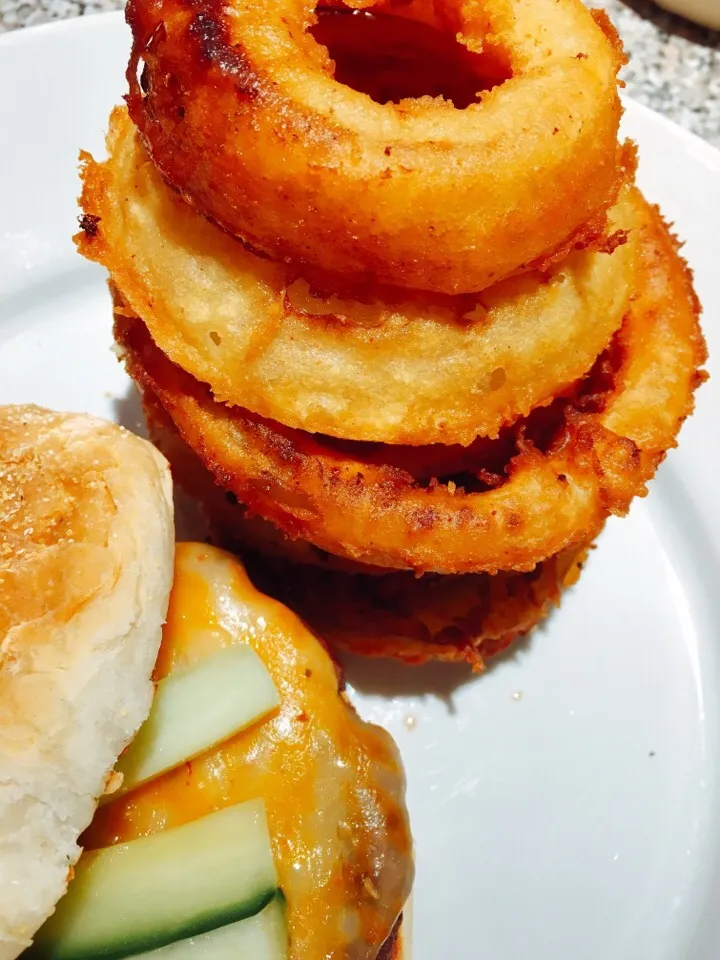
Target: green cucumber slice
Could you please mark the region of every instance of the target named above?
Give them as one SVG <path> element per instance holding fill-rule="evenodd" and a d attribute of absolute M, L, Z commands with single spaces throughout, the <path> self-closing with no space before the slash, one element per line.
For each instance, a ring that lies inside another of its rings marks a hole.
<path fill-rule="evenodd" d="M 27 955 L 50 960 L 119 960 L 256 915 L 277 893 L 277 875 L 272 855 L 263 801 L 255 800 L 220 810 L 198 820 L 151 836 L 84 854 L 79 861 L 74 880 L 52 916 L 41 929 Z"/>
<path fill-rule="evenodd" d="M 283 897 L 278 896 L 263 910 L 253 917 L 221 927 L 199 936 L 179 941 L 142 955 L 136 960 L 207 960 L 288 960 L 288 940 Z"/>
<path fill-rule="evenodd" d="M 190 668 L 175 672 L 159 682 L 149 717 L 128 749 L 118 762 L 116 770 L 124 776 L 119 790 L 104 799 L 111 800 L 141 784 L 195 757 L 247 727 L 277 707 L 280 701 L 277 690 L 262 660 L 248 644 L 238 644 L 219 650 Z"/>

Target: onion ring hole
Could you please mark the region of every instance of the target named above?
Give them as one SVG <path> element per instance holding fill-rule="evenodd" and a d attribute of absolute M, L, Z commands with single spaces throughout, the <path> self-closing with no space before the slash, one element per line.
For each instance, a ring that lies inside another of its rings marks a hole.
<path fill-rule="evenodd" d="M 367 9 L 350 9 L 340 6 L 330 9 L 321 3 L 315 10 L 318 22 L 308 30 L 316 42 L 326 48 L 335 65 L 334 79 L 351 89 L 368 95 L 379 104 L 398 103 L 404 100 L 442 97 L 460 110 L 479 101 L 479 94 L 490 90 L 511 78 L 512 70 L 498 57 L 472 51 L 460 43 L 452 32 L 439 29 L 431 24 Z"/>

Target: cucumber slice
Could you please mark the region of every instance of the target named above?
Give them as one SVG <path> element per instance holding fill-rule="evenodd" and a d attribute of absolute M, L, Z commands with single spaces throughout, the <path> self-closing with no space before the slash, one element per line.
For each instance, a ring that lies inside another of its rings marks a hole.
<path fill-rule="evenodd" d="M 277 892 L 277 875 L 272 855 L 263 800 L 254 800 L 220 810 L 198 820 L 151 836 L 84 854 L 79 861 L 74 880 L 52 916 L 41 929 L 27 955 L 48 960 L 119 960 L 253 916 L 266 906 Z"/>
<path fill-rule="evenodd" d="M 179 941 L 142 955 L 136 960 L 207 960 L 288 960 L 288 940 L 283 897 L 278 896 L 258 914 L 253 917 L 221 927 L 199 936 Z"/>
<path fill-rule="evenodd" d="M 132 744 L 118 762 L 116 770 L 124 775 L 120 790 L 105 798 L 110 800 L 206 751 L 244 729 L 277 707 L 281 700 L 264 663 L 247 643 L 221 649 L 190 668 L 175 672 L 159 682 L 150 715 Z"/>

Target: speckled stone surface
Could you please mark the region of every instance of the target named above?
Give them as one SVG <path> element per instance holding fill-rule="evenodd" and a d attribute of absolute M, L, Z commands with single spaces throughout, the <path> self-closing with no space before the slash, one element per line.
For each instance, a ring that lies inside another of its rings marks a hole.
<path fill-rule="evenodd" d="M 605 4 L 623 39 L 632 61 L 623 74 L 629 94 L 650 107 L 662 113 L 720 147 L 720 33 L 696 27 L 684 20 L 661 11 L 651 0 L 605 0 Z M 57 19 L 97 13 L 122 7 L 122 0 L 0 0 L 0 33 Z M 593 0 L 593 5 L 601 5 L 603 0 Z"/>

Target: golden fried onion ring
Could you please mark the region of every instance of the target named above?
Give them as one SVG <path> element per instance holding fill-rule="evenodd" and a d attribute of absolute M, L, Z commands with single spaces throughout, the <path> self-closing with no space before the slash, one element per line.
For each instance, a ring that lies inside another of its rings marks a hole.
<path fill-rule="evenodd" d="M 116 319 L 116 337 L 125 350 L 130 375 L 157 394 L 184 438 L 214 474 L 219 485 L 234 492 L 240 501 L 291 537 L 305 539 L 328 552 L 372 565 L 442 573 L 489 572 L 530 569 L 543 559 L 594 538 L 609 513 L 625 514 L 633 497 L 646 494 L 646 486 L 693 406 L 693 391 L 705 376 L 697 371 L 706 354 L 697 319 L 699 308 L 685 263 L 678 254 L 678 246 L 656 209 L 648 206 L 639 237 L 641 251 L 638 292 L 611 355 L 597 364 L 596 372 L 569 402 L 555 404 L 562 414 L 549 439 L 537 446 L 530 420 L 494 444 L 510 443 L 510 462 L 498 468 L 482 460 L 468 489 L 444 475 L 443 464 L 450 470 L 473 471 L 473 448 L 416 448 L 413 457 L 427 456 L 434 467 L 427 483 L 392 463 L 408 452 L 385 444 L 366 452 L 363 445 L 343 443 L 297 431 L 215 402 L 206 388 L 168 360 L 152 342 L 145 327 L 122 307 Z"/>
<path fill-rule="evenodd" d="M 362 573 L 373 576 L 382 576 L 388 573 L 387 569 L 362 564 L 326 553 L 308 542 L 300 539 L 290 539 L 270 523 L 257 515 L 250 515 L 234 494 L 215 484 L 209 471 L 182 439 L 164 407 L 150 389 L 146 387 L 142 389 L 142 401 L 148 430 L 152 441 L 163 453 L 170 463 L 176 484 L 189 499 L 186 512 L 196 540 L 199 520 L 209 527 L 213 534 L 213 543 L 234 551 L 240 545 L 270 560 L 285 563 L 316 566 L 324 570 L 354 574 Z"/>
<path fill-rule="evenodd" d="M 585 374 L 619 328 L 634 285 L 634 226 L 642 221 L 645 206 L 627 186 L 609 217 L 616 243 L 630 230 L 630 241 L 609 254 L 592 250 L 574 251 L 546 277 L 533 274 L 505 281 L 477 296 L 452 298 L 396 292 L 395 299 L 366 304 L 312 296 L 307 285 L 285 266 L 261 259 L 194 211 L 166 186 L 148 157 L 125 110 L 117 109 L 111 118 L 106 164 L 85 159 L 82 203 L 88 228 L 77 237 L 82 254 L 105 265 L 130 308 L 145 321 L 154 340 L 171 360 L 211 387 L 216 398 L 295 428 L 351 439 L 401 444 L 471 443 L 477 435 L 491 436 Z M 297 389 L 297 370 L 302 370 L 302 390 Z"/>
<path fill-rule="evenodd" d="M 338 275 L 451 294 L 478 291 L 600 229 L 622 181 L 617 136 L 620 112 L 616 75 L 623 58 L 618 39 L 603 17 L 594 18 L 579 0 L 489 0 L 442 4 L 442 27 L 470 51 L 490 61 L 511 79 L 479 94 L 481 101 L 459 111 L 449 100 L 426 97 L 382 104 L 336 81 L 330 53 L 307 31 L 316 23 L 315 0 L 229 0 L 130 0 L 126 14 L 135 39 L 128 71 L 130 112 L 164 178 L 201 212 L 270 257 Z M 346 9 L 371 8 L 376 14 L 392 13 L 393 3 L 346 0 Z M 424 19 L 427 3 L 407 0 L 402 15 Z"/>
<path fill-rule="evenodd" d="M 151 438 L 169 460 L 177 484 L 201 505 L 216 543 L 241 554 L 251 574 L 264 590 L 294 608 L 316 632 L 333 646 L 366 656 L 388 657 L 416 665 L 432 660 L 469 662 L 476 670 L 484 669 L 484 660 L 495 655 L 528 632 L 560 602 L 561 592 L 576 581 L 588 549 L 574 548 L 541 563 L 530 573 L 467 574 L 456 576 L 427 575 L 418 579 L 413 573 L 362 567 L 321 552 L 305 541 L 286 539 L 275 527 L 258 517 L 250 517 L 236 498 L 216 485 L 205 467 L 182 440 L 160 402 L 147 390 L 143 399 Z"/>
<path fill-rule="evenodd" d="M 544 560 L 532 572 L 518 573 L 443 575 L 428 574 L 419 578 L 407 571 L 388 572 L 385 576 L 354 575 L 307 566 L 251 564 L 251 572 L 262 587 L 293 608 L 317 634 L 334 647 L 365 656 L 393 658 L 415 666 L 434 659 L 447 662 L 466 661 L 476 670 L 483 670 L 485 662 L 528 633 L 560 604 L 562 592 L 577 581 L 589 548 L 581 545 Z"/>

